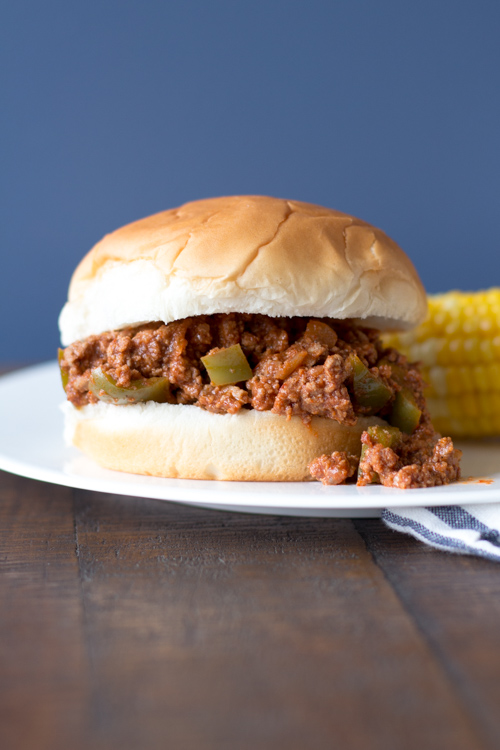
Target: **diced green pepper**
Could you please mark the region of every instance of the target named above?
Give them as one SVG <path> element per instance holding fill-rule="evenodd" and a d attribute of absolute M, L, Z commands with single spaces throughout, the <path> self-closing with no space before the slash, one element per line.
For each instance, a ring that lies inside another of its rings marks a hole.
<path fill-rule="evenodd" d="M 170 397 L 170 385 L 168 379 L 164 377 L 159 377 L 145 378 L 131 382 L 130 386 L 125 388 L 119 387 L 111 376 L 99 367 L 92 370 L 91 375 L 89 389 L 99 400 L 109 403 L 120 404 L 125 404 L 149 401 L 153 401 L 161 403 L 169 401 Z"/>
<path fill-rule="evenodd" d="M 385 384 L 381 378 L 372 373 L 368 369 L 357 355 L 354 353 L 348 356 L 351 361 L 353 369 L 353 388 L 355 397 L 360 406 L 369 408 L 373 414 L 379 411 L 388 401 L 392 395 L 391 389 Z"/>
<path fill-rule="evenodd" d="M 372 425 L 367 428 L 368 435 L 377 443 L 382 445 L 385 448 L 396 448 L 401 439 L 401 432 L 397 427 L 388 425 L 387 426 L 377 425 Z"/>
<path fill-rule="evenodd" d="M 367 432 L 374 442 L 380 444 L 385 448 L 389 448 L 393 449 L 397 448 L 401 440 L 401 432 L 397 427 L 388 425 L 372 425 L 367 428 Z M 361 452 L 360 461 L 358 468 L 358 478 L 363 474 L 362 463 L 366 453 L 367 447 L 363 443 Z M 378 474 L 373 471 L 372 482 L 376 483 L 380 482 Z"/>
<path fill-rule="evenodd" d="M 390 423 L 396 426 L 404 432 L 411 435 L 420 422 L 421 412 L 418 406 L 411 388 L 408 387 L 406 378 L 408 373 L 402 366 L 396 363 L 383 359 L 379 364 L 386 364 L 390 365 L 392 371 L 391 378 L 402 387 L 396 395 L 395 399 L 389 419 Z"/>
<path fill-rule="evenodd" d="M 201 359 L 209 375 L 212 384 L 218 386 L 233 384 L 243 381 L 249 380 L 253 375 L 252 370 L 239 344 L 219 350 L 202 357 Z"/>
<path fill-rule="evenodd" d="M 389 418 L 389 422 L 407 434 L 412 434 L 418 425 L 422 413 L 417 404 L 414 396 L 410 389 L 403 387 L 397 394 Z"/>
<path fill-rule="evenodd" d="M 61 364 L 64 356 L 64 350 L 60 348 L 58 350 L 58 361 L 60 370 L 61 380 L 64 391 L 66 391 L 67 386 L 69 381 L 69 373 L 63 369 Z"/>

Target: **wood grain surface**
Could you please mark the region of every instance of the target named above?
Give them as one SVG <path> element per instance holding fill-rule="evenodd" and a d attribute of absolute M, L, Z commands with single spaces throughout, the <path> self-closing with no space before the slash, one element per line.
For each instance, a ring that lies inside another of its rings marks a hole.
<path fill-rule="evenodd" d="M 272 750 L 358 749 L 492 750 L 500 746 L 500 627 L 500 569 L 494 562 L 439 553 L 385 528 L 379 520 L 314 519 L 251 515 L 205 510 L 172 503 L 79 491 L 28 480 L 0 472 L 0 747 L 4 750 L 131 749 Z"/>

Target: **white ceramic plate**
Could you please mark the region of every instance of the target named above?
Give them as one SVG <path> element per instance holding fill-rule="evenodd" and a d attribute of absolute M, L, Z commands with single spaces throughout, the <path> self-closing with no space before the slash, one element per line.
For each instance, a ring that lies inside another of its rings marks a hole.
<path fill-rule="evenodd" d="M 317 482 L 305 483 L 259 483 L 166 479 L 121 473 L 102 469 L 75 449 L 63 444 L 63 418 L 59 405 L 64 400 L 57 363 L 51 362 L 15 372 L 0 378 L 0 469 L 29 478 L 72 487 L 124 495 L 153 498 L 227 510 L 288 515 L 364 517 L 377 517 L 382 508 L 391 507 L 445 505 L 494 502 L 500 501 L 500 441 L 486 441 L 463 443 L 463 481 L 449 486 L 406 491 L 376 486 L 358 488 L 353 485 L 326 487 Z"/>

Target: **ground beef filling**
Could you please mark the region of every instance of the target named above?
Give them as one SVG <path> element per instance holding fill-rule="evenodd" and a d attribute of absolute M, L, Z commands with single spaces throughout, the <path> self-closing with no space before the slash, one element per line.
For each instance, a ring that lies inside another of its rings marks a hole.
<path fill-rule="evenodd" d="M 363 433 L 361 439 L 363 450 L 361 459 L 344 452 L 333 452 L 331 456 L 323 455 L 313 460 L 309 467 L 312 476 L 326 485 L 334 485 L 343 483 L 357 472 L 357 486 L 363 486 L 374 483 L 379 483 L 385 486 L 403 489 L 438 486 L 450 483 L 460 478 L 460 465 L 461 451 L 454 448 L 452 441 L 449 437 L 440 438 L 426 418 L 417 428 L 412 435 L 403 435 L 401 445 L 394 449 L 383 446 L 373 440 L 367 432 Z"/>
<path fill-rule="evenodd" d="M 382 378 L 393 396 L 377 415 L 383 418 L 389 413 L 393 399 L 400 386 L 392 377 L 391 365 L 404 372 L 405 386 L 411 390 L 422 413 L 421 422 L 412 436 L 406 436 L 398 450 L 383 448 L 363 433 L 364 450 L 357 484 L 366 484 L 375 479 L 388 486 L 411 487 L 448 483 L 459 477 L 459 455 L 448 438 L 440 439 L 431 426 L 423 394 L 424 385 L 418 369 L 395 350 L 384 348 L 377 331 L 357 326 L 348 321 L 322 320 L 328 327 L 306 318 L 272 318 L 264 315 L 232 313 L 192 317 L 166 324 L 159 322 L 88 337 L 67 347 L 61 357 L 61 369 L 67 377 L 66 395 L 77 408 L 98 400 L 90 389 L 91 371 L 98 367 L 115 381 L 118 387 L 125 388 L 138 379 L 166 376 L 170 384 L 170 396 L 173 403 L 193 404 L 212 412 L 236 414 L 240 409 L 268 410 L 287 417 L 298 416 L 308 425 L 314 415 L 329 418 L 343 424 L 354 425 L 358 416 L 367 414 L 367 409 L 356 402 L 352 386 L 353 375 L 350 354 L 354 352 L 371 372 Z M 254 374 L 247 382 L 222 386 L 212 385 L 200 358 L 216 349 L 229 347 L 239 343 Z M 315 459 L 310 468 L 312 476 L 328 484 L 338 484 L 353 476 L 358 469 L 358 458 L 338 452 Z"/>
<path fill-rule="evenodd" d="M 309 469 L 312 476 L 326 485 L 335 485 L 343 483 L 357 472 L 359 463 L 359 457 L 343 451 L 334 451 L 330 456 L 324 455 L 318 457 L 311 462 Z"/>

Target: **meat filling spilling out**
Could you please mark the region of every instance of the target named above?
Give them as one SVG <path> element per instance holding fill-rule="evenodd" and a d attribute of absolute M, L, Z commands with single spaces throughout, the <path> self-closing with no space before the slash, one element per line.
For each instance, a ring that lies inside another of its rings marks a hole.
<path fill-rule="evenodd" d="M 256 314 L 230 313 L 192 317 L 166 324 L 158 322 L 92 336 L 72 344 L 60 353 L 60 365 L 67 397 L 77 408 L 95 402 L 106 396 L 124 394 L 124 400 L 114 399 L 116 404 L 137 400 L 132 394 L 147 391 L 149 398 L 180 404 L 192 404 L 218 414 L 235 414 L 241 409 L 255 409 L 289 417 L 298 416 L 308 425 L 313 416 L 327 417 L 345 425 L 355 425 L 358 416 L 376 415 L 394 426 L 373 428 L 363 433 L 361 458 L 342 452 L 317 457 L 310 465 L 311 476 L 327 484 L 339 484 L 355 476 L 358 486 L 376 482 L 389 486 L 404 488 L 442 485 L 458 479 L 460 454 L 449 438 L 441 438 L 433 429 L 425 403 L 423 381 L 417 366 L 394 349 L 384 347 L 378 331 L 358 326 L 349 321 L 295 317 L 277 318 Z M 226 374 L 239 373 L 234 364 L 235 349 L 243 364 L 241 372 L 252 375 L 246 380 L 215 385 L 209 362 L 224 366 L 224 358 L 230 350 L 234 359 L 227 359 Z M 164 382 L 168 386 L 161 399 L 154 397 Z M 110 383 L 107 395 L 103 389 L 103 384 Z"/>

